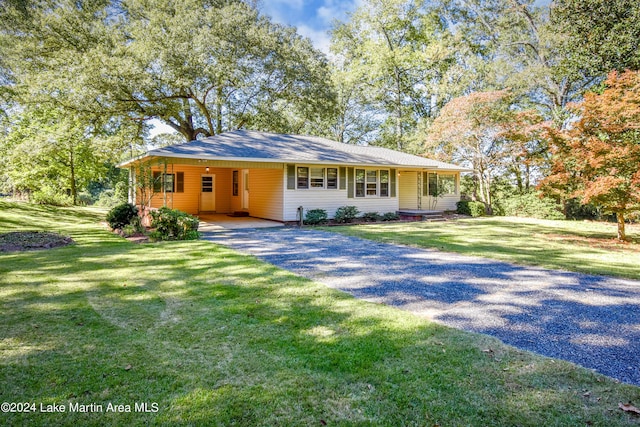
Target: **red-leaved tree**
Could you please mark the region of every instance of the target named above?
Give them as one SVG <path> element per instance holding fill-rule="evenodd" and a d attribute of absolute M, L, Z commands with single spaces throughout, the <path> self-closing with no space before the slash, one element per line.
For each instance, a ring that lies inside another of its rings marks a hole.
<path fill-rule="evenodd" d="M 618 226 L 618 239 L 622 241 L 626 240 L 625 227 L 625 215 L 640 208 L 640 72 L 627 71 L 623 73 L 614 72 L 610 73 L 605 83 L 605 89 L 600 93 L 587 93 L 583 101 L 573 107 L 579 118 L 568 131 L 557 131 L 549 128 L 549 138 L 553 156 L 552 172 L 541 184 L 542 189 L 548 193 L 568 197 L 580 197 L 584 203 L 593 203 L 600 206 L 607 212 L 616 214 Z"/>

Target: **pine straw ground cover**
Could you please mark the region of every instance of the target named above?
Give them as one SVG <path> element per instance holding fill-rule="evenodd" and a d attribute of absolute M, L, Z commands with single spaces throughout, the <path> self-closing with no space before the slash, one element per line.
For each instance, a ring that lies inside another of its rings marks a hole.
<path fill-rule="evenodd" d="M 395 243 L 491 258 L 514 263 L 580 272 L 589 274 L 608 275 L 640 280 L 640 224 L 627 225 L 627 234 L 632 242 L 622 243 L 616 240 L 616 223 L 548 220 L 511 217 L 482 217 L 439 222 L 412 222 L 344 227 L 331 227 L 326 230 L 387 243 Z"/>
<path fill-rule="evenodd" d="M 37 228 L 72 237 L 77 244 L 45 251 L 0 253 L 0 401 L 5 402 L 30 402 L 36 405 L 36 413 L 0 412 L 0 425 L 392 425 L 441 426 L 470 425 L 638 425 L 639 417 L 618 408 L 620 403 L 639 406 L 640 388 L 622 384 L 569 363 L 536 356 L 501 344 L 492 338 L 443 327 L 400 310 L 358 300 L 233 251 L 204 241 L 171 242 L 136 245 L 110 232 L 99 222 L 105 213 L 86 209 L 56 209 L 0 202 L 0 232 Z M 42 413 L 54 403 L 65 408 L 66 412 Z M 147 403 L 148 412 L 136 412 L 135 404 Z"/>

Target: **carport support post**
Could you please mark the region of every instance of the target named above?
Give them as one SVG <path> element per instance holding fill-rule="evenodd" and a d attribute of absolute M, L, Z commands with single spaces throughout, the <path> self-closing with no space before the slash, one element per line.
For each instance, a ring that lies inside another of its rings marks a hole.
<path fill-rule="evenodd" d="M 164 160 L 164 170 L 162 178 L 162 182 L 163 200 L 163 206 L 167 208 L 167 199 L 166 186 L 167 166 L 167 162 L 168 161 Z"/>

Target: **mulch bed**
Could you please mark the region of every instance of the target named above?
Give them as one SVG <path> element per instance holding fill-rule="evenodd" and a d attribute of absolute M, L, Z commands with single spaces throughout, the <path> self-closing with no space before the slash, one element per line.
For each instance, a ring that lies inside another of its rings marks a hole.
<path fill-rule="evenodd" d="M 35 231 L 22 231 L 18 232 L 0 233 L 0 252 L 8 252 L 27 251 L 48 249 L 65 246 L 75 243 L 70 237 L 51 232 Z"/>

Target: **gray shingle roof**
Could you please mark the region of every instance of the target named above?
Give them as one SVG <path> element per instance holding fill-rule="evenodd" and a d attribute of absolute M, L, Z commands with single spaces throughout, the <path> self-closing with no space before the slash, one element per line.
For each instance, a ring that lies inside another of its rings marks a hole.
<path fill-rule="evenodd" d="M 379 147 L 352 145 L 317 137 L 280 134 L 242 130 L 235 130 L 183 144 L 174 145 L 149 151 L 144 157 L 150 156 L 188 158 L 208 160 L 240 160 L 264 162 L 327 164 L 374 165 L 434 168 L 448 170 L 467 170 L 462 167 Z"/>

